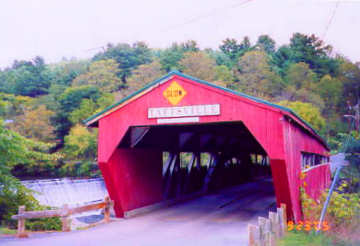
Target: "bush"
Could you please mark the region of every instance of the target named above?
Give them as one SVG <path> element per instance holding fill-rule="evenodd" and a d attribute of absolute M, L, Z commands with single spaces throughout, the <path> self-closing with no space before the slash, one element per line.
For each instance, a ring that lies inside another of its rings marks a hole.
<path fill-rule="evenodd" d="M 32 195 L 30 190 L 23 186 L 20 182 L 15 179 L 12 180 L 13 185 L 9 186 L 3 186 L 0 193 L 0 221 L 5 225 L 12 227 L 16 227 L 16 221 L 11 219 L 11 215 L 17 214 L 19 205 L 25 205 L 29 209 L 34 209 L 38 206 L 38 202 Z M 7 177 L 10 178 L 12 177 Z"/>
<path fill-rule="evenodd" d="M 62 225 L 61 220 L 59 217 L 54 217 L 50 218 L 46 218 L 36 219 L 26 220 L 25 226 L 26 224 L 26 229 L 33 231 L 43 231 L 54 230 L 59 231 L 62 229 Z"/>
<path fill-rule="evenodd" d="M 360 224 L 360 193 L 347 193 L 345 192 L 349 184 L 343 181 L 333 193 L 328 207 L 326 213 L 325 220 L 330 226 L 330 230 L 324 233 L 327 235 L 335 235 L 334 240 L 338 240 L 338 244 L 335 245 L 359 245 L 360 236 L 358 236 L 360 232 L 359 226 Z M 304 188 L 301 187 L 301 201 L 304 220 L 313 221 L 318 221 L 320 217 L 321 212 L 329 191 L 327 190 L 322 193 L 318 202 L 311 198 L 305 193 Z M 354 244 L 349 243 L 347 244 L 342 244 L 341 238 L 345 238 L 353 241 Z"/>
<path fill-rule="evenodd" d="M 98 167 L 97 163 L 96 163 L 92 161 L 84 161 L 80 162 L 68 162 L 61 167 L 60 170 L 60 176 L 73 177 L 85 177 L 90 178 L 101 177 L 101 173 Z"/>

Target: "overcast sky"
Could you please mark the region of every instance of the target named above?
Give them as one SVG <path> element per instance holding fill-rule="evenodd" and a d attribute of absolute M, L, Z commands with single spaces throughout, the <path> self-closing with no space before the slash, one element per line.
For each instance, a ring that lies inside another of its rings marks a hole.
<path fill-rule="evenodd" d="M 360 61 L 360 0 L 340 0 L 333 19 L 329 26 L 329 22 L 338 2 L 334 0 L 182 0 L 175 1 L 165 0 L 14 0 L 1 0 L 0 7 L 0 67 L 10 66 L 14 59 L 30 59 L 37 55 L 43 56 L 47 62 L 56 62 L 65 57 L 89 58 L 101 49 L 95 49 L 109 43 L 144 41 L 152 48 L 165 48 L 175 41 L 179 42 L 191 39 L 196 40 L 201 48 L 217 48 L 223 39 L 230 37 L 240 40 L 247 35 L 252 42 L 256 42 L 257 37 L 262 34 L 267 34 L 274 38 L 278 46 L 289 42 L 290 36 L 295 32 L 299 32 L 309 34 L 313 33 L 322 38 L 329 44 L 334 45 L 335 51 L 344 55 L 353 61 Z M 328 30 L 325 34 L 328 25 Z"/>

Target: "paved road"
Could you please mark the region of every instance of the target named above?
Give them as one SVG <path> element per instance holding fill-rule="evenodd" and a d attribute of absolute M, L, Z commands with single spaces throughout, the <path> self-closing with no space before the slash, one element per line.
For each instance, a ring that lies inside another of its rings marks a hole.
<path fill-rule="evenodd" d="M 242 185 L 180 204 L 146 214 L 128 219 L 120 219 L 106 225 L 102 225 L 83 231 L 74 231 L 66 233 L 56 233 L 37 235 L 33 235 L 29 238 L 25 239 L 18 239 L 14 238 L 0 239 L 0 245 L 53 246 L 95 246 L 99 245 L 104 246 L 116 246 L 120 245 L 131 246 L 145 245 L 149 246 L 169 245 L 182 246 L 202 245 L 211 246 L 228 245 L 247 246 L 247 224 L 252 222 L 256 223 L 258 216 L 266 216 L 269 210 L 275 210 L 275 199 L 271 181 L 258 181 Z"/>

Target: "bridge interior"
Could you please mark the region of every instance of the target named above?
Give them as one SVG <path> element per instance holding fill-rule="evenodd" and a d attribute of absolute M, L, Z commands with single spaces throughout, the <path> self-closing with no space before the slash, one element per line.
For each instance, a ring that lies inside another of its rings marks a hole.
<path fill-rule="evenodd" d="M 255 179 L 271 177 L 269 161 L 266 152 L 242 122 L 238 122 L 229 122 L 198 124 L 176 125 L 134 126 L 130 127 L 125 136 L 119 144 L 119 148 L 155 149 L 163 151 L 163 164 L 162 173 L 163 195 L 164 199 L 172 199 L 181 197 L 188 194 L 212 192 L 232 186 L 248 182 Z"/>

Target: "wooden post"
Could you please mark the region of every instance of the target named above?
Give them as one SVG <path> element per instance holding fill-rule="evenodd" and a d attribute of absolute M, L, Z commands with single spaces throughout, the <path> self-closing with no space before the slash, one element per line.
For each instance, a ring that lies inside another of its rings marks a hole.
<path fill-rule="evenodd" d="M 107 195 L 104 200 L 105 204 L 104 213 L 104 221 L 105 223 L 109 223 L 110 221 L 110 210 L 111 202 L 109 197 Z"/>
<path fill-rule="evenodd" d="M 269 217 L 271 228 L 271 232 L 275 234 L 276 235 L 278 234 L 276 234 L 277 232 L 276 217 L 276 213 L 272 212 L 269 212 Z"/>
<path fill-rule="evenodd" d="M 283 221 L 284 217 L 283 215 L 284 211 L 283 208 L 277 208 L 278 217 L 279 221 L 279 228 L 280 226 L 279 235 L 280 237 L 284 236 L 285 230 L 285 226 L 286 228 L 285 224 L 284 219 Z"/>
<path fill-rule="evenodd" d="M 286 204 L 282 203 L 281 202 L 281 207 L 283 210 L 283 220 L 285 224 L 286 226 L 287 224 L 287 211 Z"/>
<path fill-rule="evenodd" d="M 258 217 L 259 231 L 259 245 L 262 246 L 267 246 L 265 241 L 266 227 L 266 221 L 267 219 L 262 217 Z"/>
<path fill-rule="evenodd" d="M 28 235 L 25 231 L 25 219 L 23 218 L 19 219 L 18 220 L 18 228 L 17 237 L 22 238 L 28 237 Z M 19 213 L 19 215 L 24 213 L 25 211 L 25 206 L 19 206 L 18 215 Z"/>
<path fill-rule="evenodd" d="M 269 236 L 269 246 L 275 246 L 276 244 L 276 242 L 275 237 L 273 233 L 270 233 Z"/>
<path fill-rule="evenodd" d="M 272 235 L 271 231 L 267 231 L 265 234 L 265 244 L 266 246 L 270 246 L 271 244 L 271 233 Z"/>
<path fill-rule="evenodd" d="M 249 240 L 249 244 L 247 245 L 252 246 L 256 246 L 255 236 L 256 226 L 249 224 L 248 226 Z"/>
<path fill-rule="evenodd" d="M 62 212 L 63 216 L 61 217 L 62 225 L 62 231 L 65 232 L 69 232 L 71 230 L 69 220 L 69 208 L 67 204 L 64 204 L 62 210 Z"/>
<path fill-rule="evenodd" d="M 281 227 L 279 213 L 275 213 L 276 217 L 275 215 L 275 226 L 276 232 L 275 230 L 276 236 L 276 238 L 280 238 L 281 236 L 281 232 L 282 228 Z"/>

